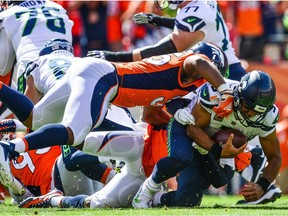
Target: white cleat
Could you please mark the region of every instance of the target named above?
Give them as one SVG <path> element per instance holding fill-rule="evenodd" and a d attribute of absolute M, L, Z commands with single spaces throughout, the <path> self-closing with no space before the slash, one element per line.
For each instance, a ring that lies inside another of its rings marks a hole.
<path fill-rule="evenodd" d="M 147 178 L 141 186 L 140 188 L 133 199 L 132 204 L 134 208 L 149 208 L 151 205 L 152 198 L 153 198 L 156 192 L 160 191 L 160 185 L 157 189 L 157 187 L 151 187 L 149 184 L 149 179 L 151 178 Z"/>
<path fill-rule="evenodd" d="M 22 194 L 26 191 L 23 188 L 22 184 L 14 178 L 11 172 L 10 165 L 10 158 L 17 156 L 18 152 L 14 152 L 14 144 L 9 144 L 11 143 L 1 141 L 0 144 L 0 182 L 5 186 L 8 188 L 10 188 L 17 194 Z"/>

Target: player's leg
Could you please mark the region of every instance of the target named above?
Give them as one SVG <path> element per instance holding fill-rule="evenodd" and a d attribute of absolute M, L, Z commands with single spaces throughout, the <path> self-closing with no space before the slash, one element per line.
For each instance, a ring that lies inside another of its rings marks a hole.
<path fill-rule="evenodd" d="M 68 145 L 64 145 L 63 147 L 62 145 L 62 155 L 61 160 L 59 159 L 63 163 L 64 169 L 70 172 L 80 171 L 90 179 L 98 182 L 102 184 L 106 184 L 113 178 L 116 173 L 113 169 L 109 167 L 105 164 L 100 162 L 97 156 L 89 155 Z M 82 193 L 87 194 L 87 193 L 82 192 Z"/>
<path fill-rule="evenodd" d="M 140 186 L 142 184 L 146 177 L 144 174 L 140 175 L 134 175 L 128 171 L 126 165 L 121 169 L 121 173 L 119 173 L 102 189 L 89 197 L 85 201 L 87 206 L 90 206 L 90 208 L 99 208 L 110 207 L 114 208 L 121 207 L 127 207 L 131 206 L 132 199 L 136 193 Z"/>
<path fill-rule="evenodd" d="M 142 132 L 126 131 L 115 131 L 107 132 L 90 132 L 86 137 L 84 142 L 83 151 L 89 154 L 103 157 L 110 158 L 117 160 L 121 160 L 125 162 L 128 170 L 135 175 L 142 175 L 142 157 L 144 145 L 144 141 Z"/>
<path fill-rule="evenodd" d="M 192 146 L 192 141 L 188 137 L 186 133 L 186 127 L 180 124 L 172 119 L 169 124 L 168 129 L 168 142 L 169 156 L 161 159 L 158 161 L 154 168 L 151 176 L 147 178 L 143 184 L 140 188 L 133 200 L 133 206 L 136 208 L 145 208 L 149 207 L 149 203 L 155 193 L 160 190 L 161 183 L 177 175 L 177 173 L 184 169 L 191 163 L 193 159 L 194 153 Z"/>
<path fill-rule="evenodd" d="M 53 171 L 53 180 L 51 185 L 51 189 L 56 188 L 60 190 L 67 196 L 75 196 L 79 194 L 85 194 L 90 195 L 94 193 L 95 193 L 93 185 L 93 180 L 89 178 L 80 171 L 74 171 L 72 172 L 67 170 L 63 161 L 62 157 L 60 156 L 55 164 Z"/>

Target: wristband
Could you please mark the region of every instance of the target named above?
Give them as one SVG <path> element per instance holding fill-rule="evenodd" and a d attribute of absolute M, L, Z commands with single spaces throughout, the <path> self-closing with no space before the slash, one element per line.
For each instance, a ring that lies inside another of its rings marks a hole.
<path fill-rule="evenodd" d="M 210 151 L 215 158 L 216 161 L 219 160 L 221 156 L 222 148 L 219 143 L 214 143 L 212 146 Z"/>
<path fill-rule="evenodd" d="M 229 89 L 227 84 L 225 83 L 221 84 L 219 87 L 218 85 L 217 91 L 220 93 L 225 91 Z"/>
<path fill-rule="evenodd" d="M 256 183 L 261 186 L 265 194 L 267 191 L 267 190 L 271 183 L 265 178 L 263 177 L 261 177 Z"/>

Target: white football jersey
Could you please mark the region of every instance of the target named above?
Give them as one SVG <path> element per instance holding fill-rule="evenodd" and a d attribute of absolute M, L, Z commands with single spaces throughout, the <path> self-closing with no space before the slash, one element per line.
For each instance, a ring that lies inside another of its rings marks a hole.
<path fill-rule="evenodd" d="M 23 83 L 18 79 L 23 79 L 22 75 L 23 75 L 26 64 L 33 59 L 38 56 L 40 50 L 47 41 L 56 38 L 62 38 L 72 43 L 72 35 L 71 31 L 73 23 L 68 17 L 65 10 L 62 6 L 54 2 L 46 0 L 27 0 L 0 13 L 0 28 L 7 36 L 9 40 L 5 43 L 11 43 L 15 52 L 17 63 L 16 67 L 17 73 L 16 78 L 14 72 L 13 80 L 14 82 Z"/>
<path fill-rule="evenodd" d="M 191 32 L 200 31 L 204 32 L 205 36 L 203 41 L 207 42 L 211 42 L 218 45 L 224 51 L 227 56 L 229 65 L 240 62 L 235 53 L 235 51 L 230 40 L 230 35 L 217 3 L 216 0 L 193 0 L 183 8 L 178 10 L 178 13 L 176 17 L 176 21 L 175 28 L 181 30 Z"/>
<path fill-rule="evenodd" d="M 56 51 L 51 54 L 42 56 L 37 58 L 34 60 L 29 62 L 25 70 L 24 76 L 26 79 L 30 76 L 33 76 L 34 84 L 38 91 L 44 95 L 55 85 L 56 81 L 60 79 L 66 72 L 67 70 L 74 61 L 75 63 L 75 58 L 72 54 L 65 51 Z M 65 55 L 63 55 L 63 52 L 68 53 Z"/>
<path fill-rule="evenodd" d="M 264 118 L 258 122 L 257 126 L 253 126 L 251 125 L 243 119 L 240 120 L 237 116 L 237 110 L 234 110 L 232 114 L 225 118 L 220 118 L 222 117 L 217 116 L 213 110 L 213 107 L 218 105 L 219 100 L 220 96 L 216 89 L 212 87 L 208 82 L 203 86 L 202 86 L 197 96 L 194 97 L 189 105 L 189 108 L 192 109 L 196 101 L 200 101 L 201 105 L 211 114 L 211 118 L 210 122 L 209 127 L 205 129 L 208 134 L 212 136 L 216 132 L 222 129 L 227 128 L 231 128 L 236 129 L 242 132 L 247 138 L 249 140 L 253 139 L 257 135 L 260 137 L 265 137 L 272 133 L 275 130 L 277 121 L 278 121 L 279 112 L 278 108 L 274 105 L 272 109 L 268 112 Z M 226 78 L 226 82 L 230 88 L 234 89 L 239 82 L 227 79 Z M 251 120 L 256 119 L 260 116 L 257 115 L 250 119 Z M 240 122 L 245 121 L 244 125 Z M 249 126 L 243 126 L 247 124 Z"/>

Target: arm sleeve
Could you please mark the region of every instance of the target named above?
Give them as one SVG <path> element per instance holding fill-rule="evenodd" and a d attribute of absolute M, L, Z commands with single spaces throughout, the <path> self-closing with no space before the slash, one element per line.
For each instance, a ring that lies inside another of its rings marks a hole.
<path fill-rule="evenodd" d="M 169 37 L 165 37 L 165 38 L 161 40 L 156 44 L 153 46 L 148 46 L 141 48 L 141 55 L 142 59 L 147 58 L 153 56 L 166 54 L 173 53 L 177 52 L 177 50 L 173 42 Z"/>
<path fill-rule="evenodd" d="M 155 26 L 165 27 L 170 29 L 174 29 L 175 23 L 175 18 L 171 18 L 162 16 L 154 16 L 152 21 L 150 23 Z"/>

